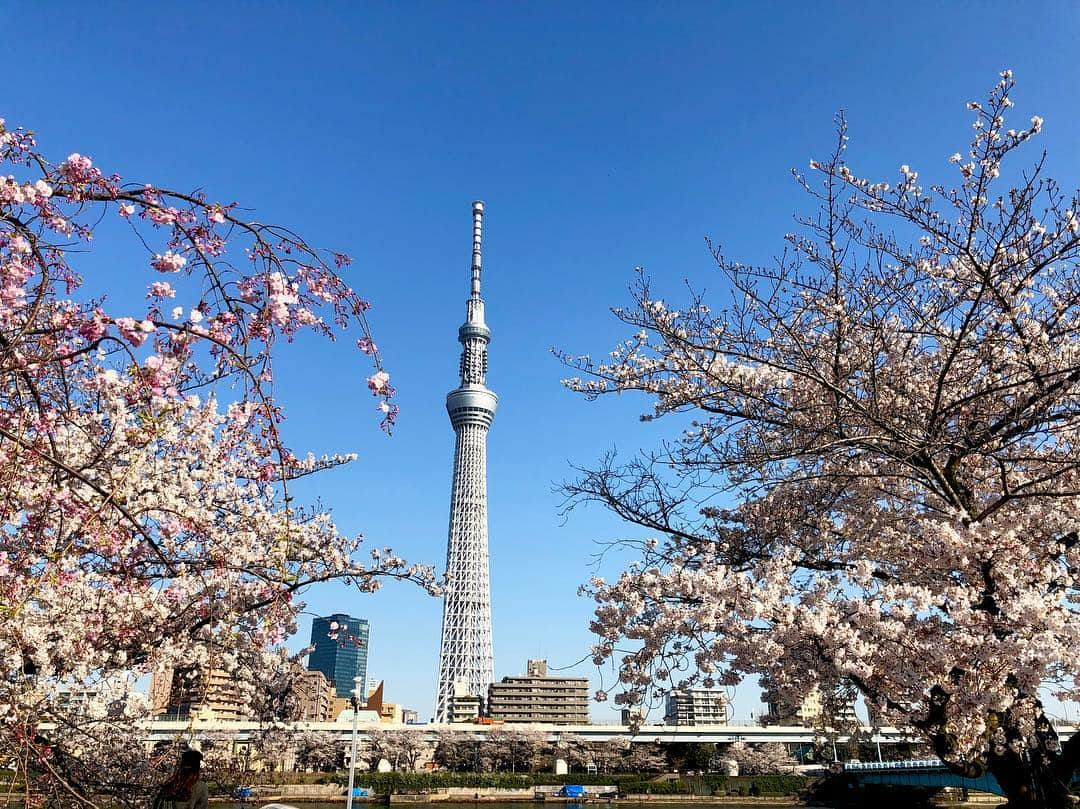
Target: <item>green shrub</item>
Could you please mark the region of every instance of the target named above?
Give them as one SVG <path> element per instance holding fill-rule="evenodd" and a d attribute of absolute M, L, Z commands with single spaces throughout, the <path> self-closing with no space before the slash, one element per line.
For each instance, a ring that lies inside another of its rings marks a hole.
<path fill-rule="evenodd" d="M 405 772 L 375 773 L 356 773 L 356 785 L 370 789 L 377 794 L 400 792 L 426 792 L 450 787 L 519 789 L 540 786 L 554 786 L 566 784 L 598 785 L 619 784 L 629 781 L 644 782 L 640 774 L 603 775 L 599 774 L 579 774 L 557 775 L 550 773 L 528 773 L 524 774 L 494 773 Z M 327 781 L 343 785 L 347 783 L 347 773 L 340 772 L 329 777 Z"/>
<path fill-rule="evenodd" d="M 619 788 L 621 794 L 654 794 L 658 795 L 671 794 L 686 794 L 690 792 L 689 785 L 681 780 L 650 781 L 645 780 L 620 783 Z"/>
<path fill-rule="evenodd" d="M 803 791 L 809 786 L 809 779 L 804 776 L 794 775 L 764 775 L 751 777 L 752 786 L 758 791 L 751 794 L 792 795 Z"/>

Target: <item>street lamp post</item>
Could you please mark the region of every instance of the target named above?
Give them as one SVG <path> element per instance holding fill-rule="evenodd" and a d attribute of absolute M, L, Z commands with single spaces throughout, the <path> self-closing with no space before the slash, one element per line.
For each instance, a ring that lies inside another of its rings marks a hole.
<path fill-rule="evenodd" d="M 358 714 L 360 705 L 362 684 L 362 677 L 354 677 L 354 701 L 352 723 L 352 740 L 349 767 L 347 802 L 347 809 L 353 809 L 355 767 L 357 755 L 358 737 Z"/>

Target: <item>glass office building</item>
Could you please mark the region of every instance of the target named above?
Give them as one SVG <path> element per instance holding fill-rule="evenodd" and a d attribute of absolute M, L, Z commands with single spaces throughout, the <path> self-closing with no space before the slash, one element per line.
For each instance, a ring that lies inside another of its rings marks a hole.
<path fill-rule="evenodd" d="M 311 641 L 312 648 L 308 660 L 308 669 L 321 672 L 333 681 L 337 697 L 352 697 L 354 678 L 359 677 L 361 682 L 362 698 L 366 698 L 367 667 L 369 643 L 369 625 L 367 620 L 353 617 L 345 614 L 335 614 L 315 619 L 312 626 Z"/>

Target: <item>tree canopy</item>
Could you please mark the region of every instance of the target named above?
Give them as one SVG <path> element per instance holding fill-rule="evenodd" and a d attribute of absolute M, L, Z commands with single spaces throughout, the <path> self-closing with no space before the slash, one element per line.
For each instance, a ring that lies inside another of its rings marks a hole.
<path fill-rule="evenodd" d="M 254 692 L 245 674 L 279 668 L 288 661 L 275 648 L 296 629 L 300 593 L 311 584 L 339 577 L 370 592 L 385 575 L 429 582 L 432 574 L 382 549 L 360 558 L 360 538 L 341 535 L 324 508 L 302 506 L 291 498 L 289 482 L 349 460 L 348 456 L 297 457 L 281 435 L 283 412 L 274 396 L 273 356 L 281 344 L 307 331 L 330 338 L 347 327 L 358 331 L 357 347 L 372 364 L 368 384 L 385 428 L 396 416 L 392 389 L 365 321 L 369 305 L 342 277 L 350 259 L 314 249 L 289 229 L 252 220 L 235 204 L 119 178 L 80 153 L 52 163 L 38 148 L 34 134 L 0 122 L 0 162 L 9 174 L 0 178 L 0 485 L 3 532 L 0 556 L 0 760 L 13 763 L 27 790 L 60 802 L 101 789 L 93 777 L 112 770 L 101 761 L 110 740 L 122 740 L 147 709 L 146 698 L 133 687 L 141 674 L 178 665 L 232 672 L 242 695 Z M 126 260 L 116 302 L 84 292 L 83 271 L 104 241 Z"/>
<path fill-rule="evenodd" d="M 692 668 L 708 683 L 735 685 L 747 675 L 766 675 L 791 701 L 850 682 L 891 722 L 924 735 L 958 772 L 993 771 L 1015 805 L 1061 806 L 1080 740 L 1061 746 L 1043 709 L 1042 688 L 1053 683 L 1061 699 L 1076 699 L 1080 636 L 1077 614 L 1080 374 L 1080 199 L 1044 174 L 1044 156 L 1019 169 L 1013 159 L 1043 128 L 1037 115 L 1019 129 L 1007 124 L 1014 81 L 1007 70 L 984 102 L 972 102 L 974 134 L 968 147 L 947 160 L 956 181 L 923 186 L 918 170 L 902 164 L 893 183 L 865 179 L 847 161 L 847 126 L 841 117 L 835 152 L 795 176 L 816 204 L 772 265 L 751 267 L 714 252 L 731 301 L 719 303 L 693 291 L 683 306 L 665 301 L 642 274 L 631 306 L 614 312 L 634 333 L 603 362 L 566 357 L 579 373 L 566 384 L 591 398 L 633 390 L 653 400 L 645 419 L 676 418 L 680 431 L 669 444 L 625 462 L 613 455 L 566 486 L 573 502 L 599 501 L 628 521 L 657 535 L 641 546 L 641 559 L 612 582 L 593 579 L 597 663 L 614 658 L 626 690 L 619 699 L 637 703 L 653 681 L 679 680 Z"/>

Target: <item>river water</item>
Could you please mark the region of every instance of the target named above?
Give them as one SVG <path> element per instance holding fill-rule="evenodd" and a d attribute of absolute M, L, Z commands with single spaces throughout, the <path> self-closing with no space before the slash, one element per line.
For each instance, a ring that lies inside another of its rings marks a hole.
<path fill-rule="evenodd" d="M 680 802 L 673 801 L 653 802 L 621 802 L 609 804 L 613 807 L 635 807 L 639 805 L 645 809 L 652 807 L 659 809 L 707 809 L 711 807 L 724 807 L 724 809 L 763 809 L 769 807 L 803 806 L 796 797 L 789 800 L 769 799 L 736 803 Z M 524 801 L 502 802 L 468 802 L 462 803 L 443 801 L 432 803 L 404 804 L 394 804 L 404 809 L 411 806 L 417 809 L 436 809 L 441 806 L 452 807 L 458 809 L 465 807 L 476 807 L 476 809 L 529 809 L 540 804 Z M 286 804 L 302 809 L 344 809 L 345 801 L 336 802 L 307 802 Z M 594 800 L 584 804 L 564 803 L 547 803 L 553 809 L 594 809 L 608 805 L 606 801 Z M 363 809 L 368 804 L 361 802 L 356 802 L 353 809 Z M 828 809 L 830 805 L 818 803 L 812 806 L 822 809 Z M 263 804 L 252 804 L 257 807 Z M 381 806 L 375 803 L 371 806 Z"/>
<path fill-rule="evenodd" d="M 807 804 L 801 803 L 797 797 L 740 800 L 736 798 L 720 799 L 716 801 L 621 801 L 609 804 L 601 799 L 582 804 L 560 803 L 535 804 L 527 801 L 501 802 L 444 802 L 408 804 L 394 804 L 400 809 L 438 809 L 441 805 L 451 809 L 529 809 L 546 806 L 550 809 L 599 809 L 606 805 L 613 809 L 787 809 L 794 806 L 803 809 L 915 809 L 920 806 L 947 807 L 951 809 L 991 809 L 1004 802 L 1004 798 L 972 792 L 968 802 L 961 801 L 958 793 L 951 796 L 953 800 L 926 802 L 927 795 L 900 790 L 896 792 L 862 796 L 855 792 L 842 801 L 817 801 Z M 345 809 L 345 800 L 337 802 L 320 802 L 286 803 L 299 809 Z M 384 804 L 356 802 L 353 809 L 373 808 Z M 248 804 L 248 809 L 260 809 L 266 802 Z M 210 809 L 233 809 L 229 804 L 218 804 Z M 938 794 L 937 799 L 942 800 L 946 795 Z"/>
<path fill-rule="evenodd" d="M 609 806 L 624 809 L 640 806 L 644 809 L 729 809 L 784 809 L 788 807 L 803 807 L 813 809 L 858 809 L 853 803 L 837 804 L 825 803 L 803 804 L 796 798 L 765 798 L 758 800 L 751 799 L 744 802 L 680 802 L 676 801 L 636 802 L 620 801 Z M 440 805 L 457 809 L 472 807 L 479 809 L 529 809 L 537 804 L 524 801 L 507 802 L 455 803 L 441 801 L 432 804 L 426 803 L 411 805 L 418 809 L 437 809 Z M 335 802 L 307 802 L 288 804 L 299 809 L 344 809 L 345 801 Z M 597 800 L 582 804 L 547 803 L 553 809 L 595 809 L 607 805 L 605 801 Z M 354 803 L 354 809 L 364 809 L 366 803 Z M 884 809 L 877 802 L 871 809 Z M 405 809 L 411 804 L 396 804 Z M 951 804 L 959 808 L 963 804 Z M 263 804 L 252 804 L 257 808 Z M 988 808 L 986 804 L 979 805 Z"/>

